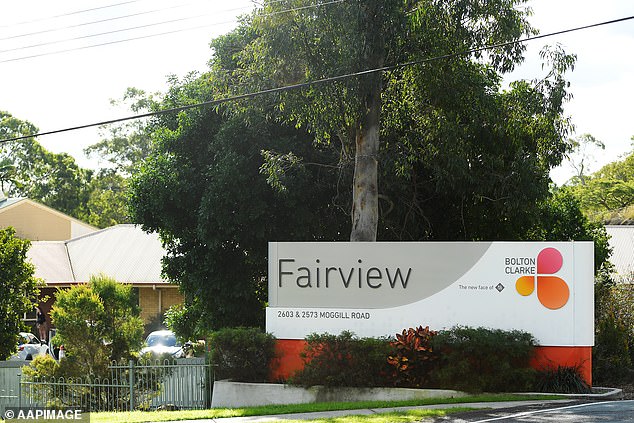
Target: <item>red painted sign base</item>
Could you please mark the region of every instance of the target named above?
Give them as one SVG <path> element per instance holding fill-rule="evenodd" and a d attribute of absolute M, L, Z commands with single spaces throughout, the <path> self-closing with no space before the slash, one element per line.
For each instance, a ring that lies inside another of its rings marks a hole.
<path fill-rule="evenodd" d="M 583 378 L 591 387 L 592 383 L 592 347 L 537 347 L 531 365 L 538 370 L 553 368 L 560 366 L 578 367 Z M 271 376 L 270 378 L 272 382 L 284 381 L 295 373 L 303 368 L 304 364 L 300 354 L 306 345 L 306 340 L 287 340 L 281 339 L 277 341 L 276 349 L 277 357 L 274 361 L 271 367 Z"/>

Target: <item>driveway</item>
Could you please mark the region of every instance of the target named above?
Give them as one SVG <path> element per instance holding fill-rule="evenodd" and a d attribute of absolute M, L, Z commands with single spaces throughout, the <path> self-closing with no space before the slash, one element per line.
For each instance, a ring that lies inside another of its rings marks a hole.
<path fill-rule="evenodd" d="M 603 422 L 607 423 L 634 422 L 634 400 L 626 400 L 624 401 L 603 401 L 599 402 L 579 401 L 563 405 L 551 404 L 534 404 L 509 408 L 489 410 L 481 410 L 464 413 L 434 420 L 434 422 L 475 423 L 496 422 L 553 422 L 564 423 Z"/>

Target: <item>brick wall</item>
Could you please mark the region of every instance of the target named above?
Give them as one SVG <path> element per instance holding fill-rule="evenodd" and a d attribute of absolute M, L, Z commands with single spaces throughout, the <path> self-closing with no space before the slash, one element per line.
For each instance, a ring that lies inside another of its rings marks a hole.
<path fill-rule="evenodd" d="M 170 306 L 183 302 L 183 298 L 182 296 L 176 287 L 162 288 L 153 289 L 153 287 L 139 288 L 139 305 L 141 309 L 141 314 L 140 316 L 147 325 L 157 314 L 163 314 Z M 161 306 L 159 310 L 159 295 L 161 296 L 160 300 Z"/>

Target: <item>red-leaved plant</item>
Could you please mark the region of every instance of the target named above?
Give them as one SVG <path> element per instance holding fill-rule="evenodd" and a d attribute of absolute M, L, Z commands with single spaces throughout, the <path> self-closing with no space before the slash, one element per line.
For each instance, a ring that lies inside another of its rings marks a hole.
<path fill-rule="evenodd" d="M 437 356 L 432 348 L 431 341 L 437 332 L 429 329 L 429 326 L 424 327 L 420 326 L 417 328 L 404 329 L 401 334 L 396 334 L 396 340 L 389 343 L 393 349 L 393 354 L 389 355 L 387 360 L 394 370 L 394 378 L 396 386 L 414 387 L 421 387 L 428 383 L 430 378 L 430 374 Z"/>

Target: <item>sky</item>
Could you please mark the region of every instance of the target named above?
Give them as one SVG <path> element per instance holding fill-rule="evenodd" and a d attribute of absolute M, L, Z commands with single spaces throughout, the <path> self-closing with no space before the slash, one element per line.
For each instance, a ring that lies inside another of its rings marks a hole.
<path fill-rule="evenodd" d="M 253 9 L 254 2 L 247 0 L 97 0 L 89 2 L 78 0 L 26 0 L 5 2 L 0 7 L 0 109 L 34 124 L 43 132 L 97 122 L 129 115 L 130 111 L 110 105 L 110 99 L 120 99 L 128 86 L 151 92 L 165 92 L 169 74 L 181 77 L 192 71 L 204 71 L 212 55 L 208 41 L 235 28 L 237 16 Z M 544 45 L 561 44 L 567 52 L 577 54 L 575 70 L 568 75 L 574 97 L 566 106 L 566 115 L 570 116 L 577 129 L 573 136 L 590 133 L 606 145 L 605 151 L 595 150 L 590 172 L 631 152 L 634 132 L 634 117 L 632 105 L 634 94 L 634 20 L 529 42 L 525 62 L 504 80 L 540 78 L 544 73 L 538 53 Z M 530 0 L 526 3 L 534 11 L 529 21 L 543 34 L 634 15 L 634 0 Z M 39 142 L 52 152 L 69 152 L 83 167 L 97 167 L 100 163 L 83 155 L 83 149 L 101 139 L 99 128 L 92 128 L 39 137 Z M 560 185 L 575 172 L 568 164 L 551 172 L 552 179 Z"/>

